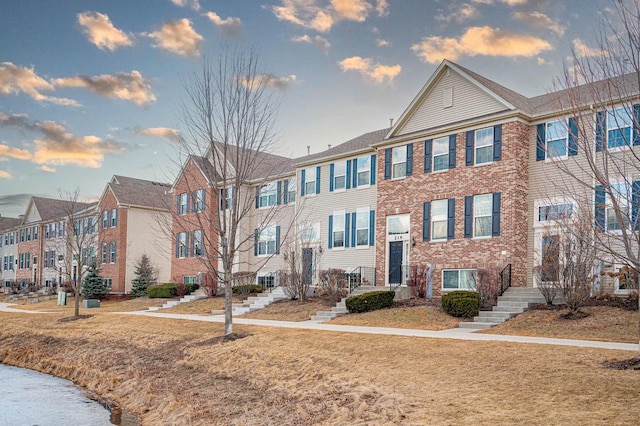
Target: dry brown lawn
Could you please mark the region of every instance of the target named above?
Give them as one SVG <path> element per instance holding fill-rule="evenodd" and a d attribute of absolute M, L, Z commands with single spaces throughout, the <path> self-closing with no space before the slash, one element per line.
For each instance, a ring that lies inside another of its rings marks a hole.
<path fill-rule="evenodd" d="M 124 301 L 108 300 L 102 300 L 100 308 L 96 308 L 86 309 L 82 308 L 82 300 L 80 300 L 80 314 L 93 314 L 101 312 L 125 312 L 141 310 L 145 310 L 152 306 L 160 306 L 166 302 L 166 299 L 151 299 L 147 297 L 142 297 Z M 71 297 L 67 299 L 67 305 L 58 307 L 56 299 L 35 303 L 29 303 L 25 300 L 16 302 L 8 302 L 17 304 L 11 308 L 30 310 L 37 310 L 63 313 L 66 315 L 73 315 L 74 307 L 74 299 Z"/>
<path fill-rule="evenodd" d="M 433 306 L 413 306 L 409 307 L 394 307 L 370 312 L 355 314 L 351 314 L 335 318 L 328 323 L 334 324 L 398 328 L 411 329 L 434 330 L 440 330 L 452 328 L 457 328 L 459 323 L 463 320 L 448 315 L 441 310 L 443 309 Z"/>
<path fill-rule="evenodd" d="M 240 317 L 244 318 L 265 319 L 271 320 L 290 321 L 298 322 L 308 320 L 318 311 L 329 311 L 336 303 L 328 299 L 316 298 L 312 298 L 304 301 L 292 300 L 285 300 L 276 302 L 269 305 L 262 309 L 245 314 Z"/>
<path fill-rule="evenodd" d="M 25 367 L 67 378 L 140 416 L 144 425 L 202 425 L 219 424 L 242 425 L 284 425 L 405 424 L 409 425 L 506 424 L 638 424 L 640 405 L 632 402 L 640 383 L 640 372 L 602 369 L 602 361 L 630 358 L 634 352 L 508 343 L 446 340 L 242 326 L 234 325 L 234 331 L 248 336 L 234 341 L 220 342 L 223 324 L 112 314 L 99 309 L 92 318 L 68 322 L 57 322 L 69 312 L 35 315 L 0 313 L 0 362 Z"/>
<path fill-rule="evenodd" d="M 161 310 L 160 312 L 165 313 L 190 314 L 210 315 L 212 310 L 220 310 L 224 309 L 224 297 L 214 297 L 212 298 L 208 298 L 200 299 L 190 302 L 183 303 L 174 307 Z M 236 303 L 235 299 L 233 303 Z"/>
<path fill-rule="evenodd" d="M 581 310 L 590 315 L 580 319 L 564 319 L 560 316 L 568 310 L 530 310 L 496 327 L 481 331 L 488 334 L 499 334 L 593 340 L 632 343 L 638 343 L 638 312 L 626 310 L 614 307 L 598 306 L 582 307 Z"/>

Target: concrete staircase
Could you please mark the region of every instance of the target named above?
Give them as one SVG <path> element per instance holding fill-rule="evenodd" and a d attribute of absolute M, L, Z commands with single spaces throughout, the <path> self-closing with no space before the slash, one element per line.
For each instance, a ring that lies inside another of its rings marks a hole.
<path fill-rule="evenodd" d="M 379 291 L 384 290 L 389 288 L 375 286 L 361 286 L 356 288 L 353 292 L 346 297 L 342 298 L 330 311 L 319 311 L 311 317 L 310 321 L 319 322 L 325 322 L 337 317 L 348 313 L 346 306 L 346 299 L 349 297 L 375 291 Z"/>
<path fill-rule="evenodd" d="M 257 296 L 253 296 L 248 298 L 241 303 L 231 305 L 233 309 L 232 314 L 233 316 L 240 315 L 260 309 L 261 309 L 270 304 L 277 301 L 289 299 L 290 297 L 286 295 L 282 287 L 277 287 L 268 292 L 262 293 Z M 212 311 L 213 314 L 224 313 L 224 311 L 219 312 L 217 311 Z"/>
<path fill-rule="evenodd" d="M 493 307 L 492 311 L 482 311 L 475 317 L 473 322 L 461 322 L 458 328 L 473 329 L 486 329 L 502 323 L 511 318 L 523 312 L 533 305 L 546 303 L 545 299 L 538 288 L 524 287 L 510 287 L 503 295 L 498 298 L 497 305 Z"/>
<path fill-rule="evenodd" d="M 183 303 L 189 302 L 200 299 L 205 298 L 206 294 L 203 289 L 199 288 L 199 289 L 192 293 L 193 294 L 183 296 L 180 300 L 171 300 L 159 307 L 149 307 L 148 310 L 151 311 L 156 311 L 161 309 L 165 309 L 173 307 Z"/>

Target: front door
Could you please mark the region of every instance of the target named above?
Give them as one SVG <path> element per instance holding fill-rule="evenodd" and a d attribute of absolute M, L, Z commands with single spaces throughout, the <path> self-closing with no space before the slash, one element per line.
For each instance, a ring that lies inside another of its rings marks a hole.
<path fill-rule="evenodd" d="M 303 284 L 307 285 L 311 285 L 313 280 L 313 248 L 303 248 L 302 257 L 302 276 Z"/>
<path fill-rule="evenodd" d="M 397 241 L 395 242 L 390 242 L 389 247 L 389 259 L 388 280 L 389 284 L 402 284 L 402 275 L 403 253 L 403 241 Z"/>

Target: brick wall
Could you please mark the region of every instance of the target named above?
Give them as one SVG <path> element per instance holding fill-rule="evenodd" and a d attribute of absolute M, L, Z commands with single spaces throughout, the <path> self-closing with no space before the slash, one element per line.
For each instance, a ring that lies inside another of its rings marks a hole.
<path fill-rule="evenodd" d="M 116 242 L 116 262 L 112 263 L 100 264 L 100 269 L 101 275 L 105 278 L 111 278 L 112 282 L 111 293 L 125 293 L 126 285 L 125 281 L 126 269 L 127 241 L 127 217 L 128 209 L 119 207 L 115 198 L 111 191 L 107 191 L 104 197 L 100 200 L 98 214 L 99 244 L 98 257 L 99 261 L 102 262 L 101 253 L 102 245 L 106 243 Z M 113 208 L 117 208 L 117 227 L 102 228 L 102 212 Z"/>
<path fill-rule="evenodd" d="M 440 294 L 442 269 L 483 268 L 503 268 L 508 262 L 512 264 L 512 282 L 514 286 L 525 286 L 526 272 L 528 164 L 528 126 L 516 121 L 502 124 L 502 160 L 479 166 L 465 166 L 465 132 L 458 132 L 456 138 L 456 167 L 447 171 L 423 173 L 424 139 L 414 142 L 412 175 L 400 180 L 384 180 L 384 147 L 378 151 L 378 190 L 376 224 L 376 253 L 377 285 L 384 285 L 386 281 L 386 218 L 390 215 L 409 213 L 411 222 L 410 237 L 415 240 L 415 246 L 410 246 L 408 265 L 430 263 L 434 265 L 433 278 L 434 295 Z M 500 236 L 486 239 L 464 238 L 464 197 L 468 195 L 501 192 L 501 223 Z M 422 242 L 423 201 L 455 198 L 455 238 L 444 242 Z"/>

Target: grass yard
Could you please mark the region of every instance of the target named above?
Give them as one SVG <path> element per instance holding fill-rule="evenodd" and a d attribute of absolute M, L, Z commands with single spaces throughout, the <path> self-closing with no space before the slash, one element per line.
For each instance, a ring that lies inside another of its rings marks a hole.
<path fill-rule="evenodd" d="M 304 301 L 292 300 L 285 300 L 276 302 L 269 305 L 262 309 L 242 315 L 241 318 L 248 318 L 287 321 L 296 321 L 294 322 L 309 320 L 317 311 L 329 311 L 336 303 L 330 300 L 316 297 Z"/>
<path fill-rule="evenodd" d="M 100 308 L 96 308 L 86 309 L 82 308 L 82 298 L 80 301 L 80 314 L 93 314 L 101 312 L 124 312 L 141 310 L 145 310 L 152 306 L 160 306 L 165 303 L 166 299 L 151 299 L 147 297 L 143 297 L 127 300 L 102 300 Z M 25 300 L 10 303 L 17 303 L 11 308 L 30 310 L 37 310 L 54 312 L 58 312 L 67 315 L 73 315 L 74 307 L 74 301 L 73 297 L 67 297 L 67 306 L 57 306 L 57 299 L 53 299 L 46 301 L 35 303 L 29 303 Z"/>
<path fill-rule="evenodd" d="M 456 328 L 462 320 L 448 315 L 443 312 L 441 308 L 433 306 L 404 306 L 402 307 L 394 307 L 365 313 L 351 314 L 335 318 L 328 323 L 334 324 L 397 328 L 431 330 L 441 330 L 451 328 Z"/>
<path fill-rule="evenodd" d="M 248 425 L 281 424 L 301 425 L 388 424 L 488 425 L 503 424 L 636 424 L 640 414 L 640 405 L 631 402 L 640 384 L 640 372 L 603 369 L 600 365 L 607 360 L 631 358 L 632 352 L 508 343 L 464 341 L 355 334 L 234 325 L 234 331 L 244 338 L 222 342 L 223 324 L 112 314 L 101 308 L 91 318 L 58 323 L 69 311 L 38 315 L 0 313 L 0 362 L 25 367 L 67 378 L 139 416 L 145 425 L 170 424 L 208 425 L 213 424 Z"/>
<path fill-rule="evenodd" d="M 568 310 L 530 310 L 500 325 L 490 329 L 479 331 L 483 333 L 562 338 L 634 343 L 638 343 L 638 311 L 631 311 L 615 307 L 599 306 L 587 306 L 580 309 L 590 315 L 580 319 L 565 319 L 560 316 Z"/>

